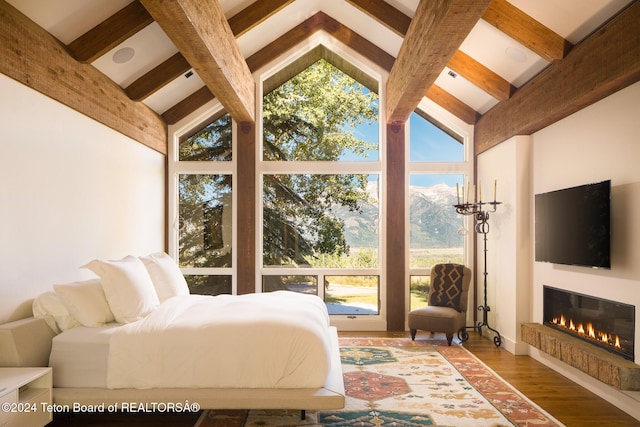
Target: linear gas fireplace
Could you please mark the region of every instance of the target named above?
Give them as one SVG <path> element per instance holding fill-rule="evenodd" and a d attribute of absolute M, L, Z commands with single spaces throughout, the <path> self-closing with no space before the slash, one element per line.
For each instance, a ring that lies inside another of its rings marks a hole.
<path fill-rule="evenodd" d="M 579 338 L 623 357 L 628 360 L 634 361 L 635 314 L 635 306 L 559 289 L 544 285 L 543 306 L 543 324 Z"/>

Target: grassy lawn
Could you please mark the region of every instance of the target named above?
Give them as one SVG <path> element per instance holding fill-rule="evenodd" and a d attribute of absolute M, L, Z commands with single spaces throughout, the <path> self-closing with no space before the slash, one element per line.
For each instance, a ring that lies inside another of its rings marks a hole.
<path fill-rule="evenodd" d="M 325 295 L 325 302 L 330 303 L 339 303 L 348 305 L 352 303 L 369 304 L 367 305 L 377 306 L 378 302 L 378 295 L 373 289 L 371 293 L 357 293 L 351 294 L 347 293 L 338 295 Z M 427 293 L 421 290 L 412 290 L 410 296 L 410 309 L 418 308 L 427 305 Z"/>
<path fill-rule="evenodd" d="M 411 310 L 422 307 L 427 305 L 427 293 L 421 291 L 417 292 L 412 290 L 410 296 L 410 300 L 411 298 L 410 304 L 411 304 L 409 309 Z"/>
<path fill-rule="evenodd" d="M 377 293 L 372 293 L 370 294 L 358 294 L 348 295 L 348 294 L 336 296 L 325 295 L 325 302 L 330 303 L 342 303 L 347 305 L 351 303 L 357 303 L 370 305 L 374 306 L 378 306 L 378 297 Z"/>

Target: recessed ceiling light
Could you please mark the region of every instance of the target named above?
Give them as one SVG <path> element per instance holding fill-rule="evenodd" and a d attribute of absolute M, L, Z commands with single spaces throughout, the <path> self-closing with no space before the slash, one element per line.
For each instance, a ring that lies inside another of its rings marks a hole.
<path fill-rule="evenodd" d="M 125 47 L 116 51 L 113 55 L 112 59 L 115 63 L 120 64 L 126 63 L 127 62 L 131 60 L 135 54 L 135 50 L 133 48 L 129 47 Z"/>
<path fill-rule="evenodd" d="M 507 47 L 505 50 L 506 55 L 511 59 L 516 62 L 523 63 L 527 60 L 527 56 L 525 52 L 524 52 L 520 49 L 516 47 Z"/>

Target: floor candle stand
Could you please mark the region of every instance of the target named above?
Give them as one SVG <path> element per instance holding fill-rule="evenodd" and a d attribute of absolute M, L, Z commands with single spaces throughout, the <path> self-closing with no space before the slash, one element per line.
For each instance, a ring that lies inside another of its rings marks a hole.
<path fill-rule="evenodd" d="M 458 214 L 468 216 L 473 216 L 475 221 L 475 232 L 483 235 L 484 263 L 484 304 L 476 308 L 483 313 L 482 320 L 471 326 L 467 326 L 459 331 L 458 336 L 462 341 L 466 341 L 468 337 L 467 329 L 474 329 L 482 336 L 482 327 L 486 327 L 489 330 L 495 333 L 493 340 L 496 347 L 500 346 L 502 342 L 500 333 L 495 329 L 490 327 L 488 323 L 488 312 L 491 310 L 487 303 L 487 235 L 489 232 L 489 213 L 496 213 L 497 207 L 501 202 L 494 201 L 492 202 L 480 202 L 458 204 L 454 206 Z M 482 208 L 487 205 L 489 206 L 489 211 Z"/>

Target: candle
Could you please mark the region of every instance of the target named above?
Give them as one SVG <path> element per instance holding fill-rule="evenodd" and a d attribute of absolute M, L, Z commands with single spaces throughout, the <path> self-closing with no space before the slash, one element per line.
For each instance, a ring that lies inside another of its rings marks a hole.
<path fill-rule="evenodd" d="M 494 202 L 496 202 L 497 198 L 496 200 L 497 184 L 497 179 L 495 179 L 494 182 Z"/>
<path fill-rule="evenodd" d="M 466 203 L 465 202 L 464 195 L 465 197 L 464 189 L 464 185 L 462 185 L 461 188 L 462 200 L 462 204 Z"/>
<path fill-rule="evenodd" d="M 456 188 L 457 200 L 457 204 L 460 205 L 460 199 L 459 186 L 457 182 L 456 184 Z"/>
<path fill-rule="evenodd" d="M 479 202 L 482 202 L 481 184 L 481 181 L 478 181 L 479 200 Z"/>
<path fill-rule="evenodd" d="M 473 203 L 476 203 L 477 201 L 476 185 L 474 183 L 472 193 L 474 197 Z"/>
<path fill-rule="evenodd" d="M 468 180 L 467 185 L 467 194 L 466 201 L 467 203 L 470 202 L 470 183 Z"/>

